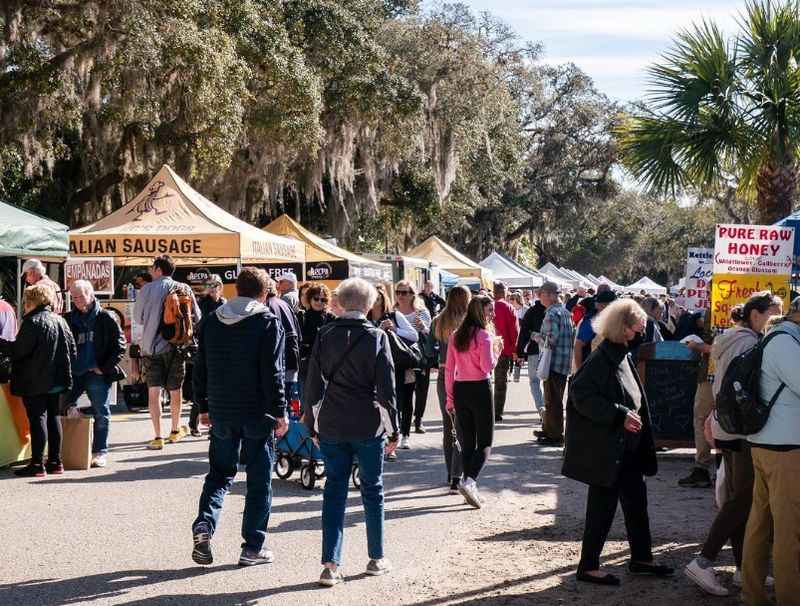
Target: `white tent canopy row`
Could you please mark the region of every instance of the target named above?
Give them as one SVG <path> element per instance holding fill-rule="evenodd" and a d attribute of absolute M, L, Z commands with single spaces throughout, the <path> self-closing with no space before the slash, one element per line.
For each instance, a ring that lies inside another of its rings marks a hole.
<path fill-rule="evenodd" d="M 480 262 L 480 265 L 492 271 L 494 278 L 512 288 L 533 288 L 541 286 L 544 282 L 544 278 L 537 272 L 527 268 L 502 254 L 495 251 Z"/>
<path fill-rule="evenodd" d="M 627 290 L 637 293 L 643 291 L 651 295 L 667 295 L 667 289 L 653 281 L 649 277 L 645 276 L 636 282 L 627 287 Z"/>
<path fill-rule="evenodd" d="M 595 286 L 595 284 L 584 276 L 577 272 L 573 270 L 567 268 L 561 267 L 561 271 L 570 275 L 575 279 L 579 281 L 579 286 L 586 288 L 591 288 Z"/>
<path fill-rule="evenodd" d="M 577 280 L 572 276 L 564 272 L 552 263 L 547 263 L 537 271 L 546 276 L 547 280 L 558 284 L 560 288 L 569 289 L 575 288 L 579 285 Z"/>

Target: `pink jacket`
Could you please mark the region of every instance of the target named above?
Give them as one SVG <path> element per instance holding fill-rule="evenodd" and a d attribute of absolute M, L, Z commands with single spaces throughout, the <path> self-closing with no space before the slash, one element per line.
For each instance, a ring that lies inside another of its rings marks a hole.
<path fill-rule="evenodd" d="M 454 382 L 459 381 L 477 381 L 489 379 L 497 361 L 497 357 L 494 352 L 491 335 L 485 329 L 479 329 L 473 338 L 467 351 L 462 352 L 457 350 L 454 343 L 454 334 L 449 339 L 445 373 L 445 378 L 447 401 L 447 409 L 452 410 L 454 403 L 453 394 Z"/>

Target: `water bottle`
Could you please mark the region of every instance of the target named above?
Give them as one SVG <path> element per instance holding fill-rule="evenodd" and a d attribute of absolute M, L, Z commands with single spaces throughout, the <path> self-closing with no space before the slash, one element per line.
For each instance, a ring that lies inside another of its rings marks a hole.
<path fill-rule="evenodd" d="M 293 382 L 290 387 L 288 396 L 289 404 L 289 415 L 292 420 L 299 420 L 302 415 L 302 409 L 300 399 L 300 390 L 298 382 Z"/>

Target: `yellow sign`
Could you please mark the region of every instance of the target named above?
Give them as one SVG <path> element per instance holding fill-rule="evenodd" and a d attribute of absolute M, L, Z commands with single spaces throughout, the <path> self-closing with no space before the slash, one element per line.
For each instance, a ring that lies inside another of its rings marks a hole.
<path fill-rule="evenodd" d="M 730 314 L 731 310 L 735 305 L 745 303 L 754 293 L 768 291 L 781 298 L 784 302 L 784 311 L 786 311 L 790 302 L 790 286 L 788 276 L 771 274 L 714 274 L 712 285 L 712 326 L 719 328 L 727 328 L 731 326 Z"/>

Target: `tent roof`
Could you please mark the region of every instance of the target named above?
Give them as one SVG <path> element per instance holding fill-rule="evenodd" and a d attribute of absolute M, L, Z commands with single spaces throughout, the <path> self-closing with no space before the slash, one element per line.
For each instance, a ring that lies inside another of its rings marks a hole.
<path fill-rule="evenodd" d="M 606 277 L 601 275 L 598 279 L 598 285 L 604 283 L 606 284 L 614 290 L 623 290 L 627 288 L 613 281 Z"/>
<path fill-rule="evenodd" d="M 547 263 L 537 271 L 547 275 L 550 280 L 564 286 L 575 287 L 576 279 L 561 270 L 552 263 Z"/>
<path fill-rule="evenodd" d="M 435 236 L 431 236 L 422 243 L 405 253 L 408 256 L 425 258 L 441 267 L 452 271 L 453 268 L 460 269 L 469 269 L 480 270 L 481 266 Z"/>
<path fill-rule="evenodd" d="M 288 215 L 284 213 L 262 229 L 268 232 L 278 235 L 296 239 L 302 241 L 306 247 L 306 262 L 345 260 L 375 266 L 386 266 L 387 264 L 353 253 L 337 246 L 308 230 Z"/>
<path fill-rule="evenodd" d="M 190 257 L 196 262 L 197 258 L 215 258 L 240 259 L 252 262 L 302 262 L 305 258 L 305 248 L 296 240 L 280 237 L 257 228 L 225 211 L 192 188 L 167 165 L 163 165 L 142 191 L 125 205 L 93 224 L 72 231 L 69 236 L 76 241 L 86 238 L 103 239 L 124 237 L 130 240 L 160 238 L 197 239 L 197 252 L 175 252 L 176 260 L 180 262 L 181 257 Z M 103 256 L 127 256 L 124 251 L 117 250 L 117 254 L 106 254 Z"/>
<path fill-rule="evenodd" d="M 0 256 L 41 257 L 67 257 L 69 250 L 68 226 L 42 217 L 12 205 L 0 202 Z"/>
<path fill-rule="evenodd" d="M 632 290 L 636 290 L 657 291 L 666 293 L 666 288 L 658 284 L 649 278 L 650 277 L 645 276 L 636 282 L 628 286 L 627 288 Z"/>
<path fill-rule="evenodd" d="M 517 264 L 512 260 L 504 255 L 495 251 L 481 261 L 480 265 L 492 271 L 496 279 L 502 281 L 512 287 L 539 287 L 544 281 L 541 276 Z"/>

